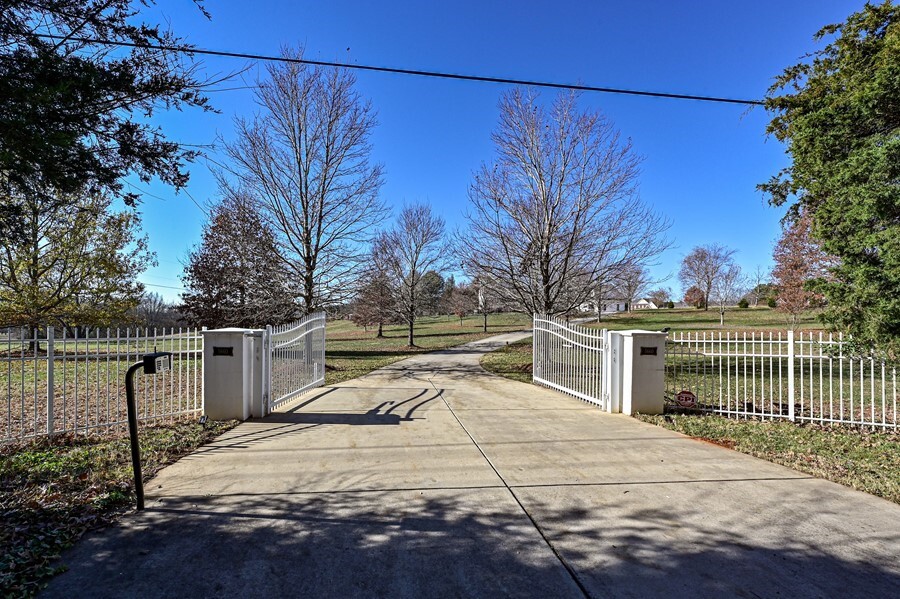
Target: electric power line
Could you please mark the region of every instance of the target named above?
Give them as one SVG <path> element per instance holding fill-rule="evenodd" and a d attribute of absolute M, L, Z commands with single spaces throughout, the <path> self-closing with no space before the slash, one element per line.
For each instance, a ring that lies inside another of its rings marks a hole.
<path fill-rule="evenodd" d="M 36 34 L 37 37 L 60 40 L 65 39 L 82 43 L 159 50 L 182 53 L 273 62 L 280 62 L 352 69 L 365 71 L 479 82 L 519 85 L 589 92 L 607 93 L 648 97 L 699 101 L 745 105 L 764 105 L 764 101 L 664 92 L 659 92 L 563 83 L 500 77 L 458 74 L 442 72 L 316 60 L 284 57 L 238 52 L 224 51 L 160 44 L 140 44 L 132 42 L 94 39 L 85 37 L 66 37 L 50 34 Z"/>
<path fill-rule="evenodd" d="M 143 282 L 141 283 L 145 286 L 154 287 L 168 289 L 183 291 L 186 290 L 182 287 L 178 287 L 156 284 Z"/>
<path fill-rule="evenodd" d="M 208 217 L 209 215 L 208 211 L 190 194 L 186 188 L 183 188 L 182 190 L 196 206 L 198 209 Z"/>

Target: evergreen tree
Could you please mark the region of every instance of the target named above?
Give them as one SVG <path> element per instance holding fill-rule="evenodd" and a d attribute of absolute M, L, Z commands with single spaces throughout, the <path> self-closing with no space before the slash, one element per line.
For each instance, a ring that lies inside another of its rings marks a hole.
<path fill-rule="evenodd" d="M 298 315 L 298 309 L 284 262 L 278 252 L 273 231 L 262 219 L 256 210 L 254 200 L 243 193 L 227 191 L 223 200 L 213 210 L 199 246 L 190 252 L 187 266 L 182 279 L 187 290 L 182 296 L 184 317 L 195 326 L 261 328 L 268 324 L 278 324 L 286 322 Z"/>
<path fill-rule="evenodd" d="M 760 187 L 775 205 L 793 202 L 788 219 L 798 219 L 802 213 L 809 215 L 812 236 L 826 253 L 838 259 L 827 279 L 820 279 L 816 288 L 829 302 L 823 318 L 833 327 L 850 333 L 857 342 L 882 349 L 896 358 L 900 353 L 900 185 L 900 56 L 900 7 L 886 1 L 878 5 L 866 4 L 861 11 L 851 15 L 844 23 L 826 26 L 816 36 L 816 40 L 831 39 L 805 62 L 792 66 L 777 78 L 766 99 L 767 108 L 775 114 L 767 131 L 785 144 L 792 164 Z"/>
<path fill-rule="evenodd" d="M 133 173 L 145 182 L 154 177 L 180 188 L 189 179 L 184 165 L 198 153 L 166 138 L 162 130 L 146 120 L 160 109 L 209 108 L 202 90 L 206 82 L 197 81 L 194 67 L 174 50 L 152 49 L 151 45 L 191 49 L 182 39 L 152 23 L 141 22 L 139 10 L 155 2 L 147 0 L 0 0 L 0 204 L 24 194 L 51 203 L 74 197 L 108 195 L 123 198 L 127 204 L 135 204 L 139 196 L 124 188 L 123 177 Z M 119 43 L 134 45 L 128 48 L 114 46 Z M 206 14 L 199 0 L 194 0 L 200 10 Z"/>

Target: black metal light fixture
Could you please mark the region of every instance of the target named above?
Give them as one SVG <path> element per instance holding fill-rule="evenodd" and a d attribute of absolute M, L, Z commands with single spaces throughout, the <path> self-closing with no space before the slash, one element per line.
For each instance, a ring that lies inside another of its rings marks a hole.
<path fill-rule="evenodd" d="M 139 441 L 137 431 L 137 412 L 135 403 L 134 384 L 134 375 L 139 369 L 143 369 L 145 375 L 153 375 L 171 370 L 171 352 L 154 352 L 143 356 L 141 361 L 134 364 L 128 369 L 125 379 L 128 419 L 135 488 L 137 499 L 137 510 L 144 510 L 144 495 L 141 470 Z"/>

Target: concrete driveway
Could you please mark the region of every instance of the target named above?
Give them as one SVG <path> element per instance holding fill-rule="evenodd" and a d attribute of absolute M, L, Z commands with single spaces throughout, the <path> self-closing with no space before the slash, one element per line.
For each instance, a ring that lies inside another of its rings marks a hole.
<path fill-rule="evenodd" d="M 86 538 L 62 558 L 71 570 L 53 580 L 45 596 L 237 597 L 278 596 L 319 597 L 736 597 L 900 597 L 900 506 L 853 490 L 621 416 L 604 414 L 592 406 L 551 391 L 491 376 L 477 366 L 481 353 L 523 335 L 506 335 L 454 349 L 415 357 L 363 377 L 308 394 L 277 415 L 243 424 L 160 473 L 148 486 L 147 511 L 126 517 L 119 525 Z"/>

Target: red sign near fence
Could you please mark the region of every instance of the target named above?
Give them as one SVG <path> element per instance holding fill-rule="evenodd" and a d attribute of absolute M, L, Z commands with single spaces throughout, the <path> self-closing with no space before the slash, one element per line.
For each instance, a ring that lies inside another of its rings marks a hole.
<path fill-rule="evenodd" d="M 680 405 L 684 407 L 695 407 L 697 403 L 697 399 L 695 394 L 687 390 L 683 390 L 677 394 L 675 398 Z"/>

